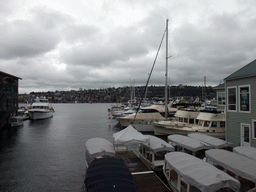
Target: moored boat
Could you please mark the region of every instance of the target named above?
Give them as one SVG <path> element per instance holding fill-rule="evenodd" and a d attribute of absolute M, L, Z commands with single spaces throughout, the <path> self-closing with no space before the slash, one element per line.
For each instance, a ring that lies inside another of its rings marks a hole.
<path fill-rule="evenodd" d="M 218 169 L 212 165 L 200 159 L 188 154 L 181 152 L 171 152 L 165 155 L 165 163 L 163 169 L 164 174 L 172 191 L 180 191 L 184 192 L 195 191 L 210 192 L 214 192 L 220 190 L 228 191 L 232 190 L 235 191 L 239 191 L 240 187 L 240 182 L 226 173 Z"/>
<path fill-rule="evenodd" d="M 11 122 L 11 127 L 14 127 L 23 126 L 23 117 L 21 116 L 13 116 L 10 118 Z"/>
<path fill-rule="evenodd" d="M 164 119 L 166 118 L 164 117 L 165 111 L 165 105 L 161 104 L 155 104 L 148 107 L 141 107 L 138 113 L 134 113 L 124 117 L 118 117 L 117 119 L 121 125 L 122 127 L 126 127 L 130 125 L 131 123 L 135 128 L 135 129 L 141 132 L 152 132 L 154 131 L 153 126 L 151 123 L 155 121 L 165 120 Z M 174 109 L 169 106 L 169 111 L 177 110 L 175 109 L 177 108 Z"/>
<path fill-rule="evenodd" d="M 226 114 L 217 112 L 218 113 L 212 112 L 200 112 L 197 117 L 196 120 L 197 124 L 185 124 L 182 126 L 178 126 L 177 124 L 164 126 L 166 125 L 164 124 L 160 124 L 159 122 L 155 122 L 153 123 L 155 132 L 157 134 L 161 134 L 166 135 L 175 134 L 186 135 L 194 133 L 199 133 L 218 138 L 224 139 L 225 137 L 225 115 Z"/>
<path fill-rule="evenodd" d="M 241 183 L 241 191 L 256 191 L 256 161 L 245 156 L 232 152 L 222 149 L 210 149 L 205 152 L 207 162 L 211 163 L 221 170 L 223 170 L 233 177 L 238 179 Z"/>
<path fill-rule="evenodd" d="M 86 141 L 85 146 L 86 150 L 85 148 L 86 163 L 87 167 L 89 166 L 92 161 L 96 158 L 96 159 L 106 157 L 114 157 L 116 153 L 115 154 L 115 150 L 113 144 L 109 141 L 103 138 L 101 138 L 95 137 L 97 138 L 92 138 Z"/>
<path fill-rule="evenodd" d="M 139 148 L 139 153 L 140 157 L 149 167 L 155 171 L 162 171 L 162 170 L 164 163 L 164 156 L 166 153 L 174 151 L 174 147 L 165 141 L 157 137 L 150 135 L 146 135 L 147 138 L 148 136 L 148 142 L 146 143 L 140 143 Z"/>
<path fill-rule="evenodd" d="M 28 110 L 28 112 L 30 119 L 35 120 L 44 119 L 49 118 L 53 116 L 54 110 L 48 101 L 48 99 L 44 98 L 39 98 L 37 97 L 35 101 Z"/>

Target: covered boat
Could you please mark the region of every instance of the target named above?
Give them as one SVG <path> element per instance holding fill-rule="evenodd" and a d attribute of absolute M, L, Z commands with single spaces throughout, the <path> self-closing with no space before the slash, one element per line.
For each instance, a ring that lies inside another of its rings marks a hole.
<path fill-rule="evenodd" d="M 169 135 L 168 138 L 169 143 L 171 143 L 173 147 L 174 146 L 175 146 L 175 150 L 178 151 L 186 152 L 195 156 L 200 156 L 200 152 L 204 152 L 204 150 L 214 148 L 212 145 L 205 143 L 196 139 L 181 135 Z"/>
<path fill-rule="evenodd" d="M 241 146 L 233 148 L 233 152 L 237 153 L 252 159 L 256 161 L 256 148 L 252 147 L 244 146 Z"/>
<path fill-rule="evenodd" d="M 174 151 L 174 147 L 165 141 L 157 137 L 150 135 L 146 135 L 148 138 L 148 142 L 146 143 L 141 143 L 139 147 L 139 151 L 140 157 L 143 161 L 155 171 L 162 171 L 163 166 L 164 162 L 164 156 L 166 153 Z"/>
<path fill-rule="evenodd" d="M 256 190 L 255 185 L 256 187 L 256 162 L 253 160 L 249 158 L 233 152 L 228 151 L 221 149 L 212 149 L 205 152 L 207 161 L 208 162 L 212 163 L 219 168 L 226 171 L 231 175 L 236 178 L 238 178 L 242 185 L 241 188 L 242 191 L 247 191 L 252 189 Z"/>
<path fill-rule="evenodd" d="M 222 148 L 229 147 L 233 147 L 233 144 L 224 140 L 214 137 L 203 134 L 198 133 L 194 133 L 192 134 L 188 134 L 188 137 L 190 137 L 198 140 L 211 145 L 215 148 Z"/>
<path fill-rule="evenodd" d="M 123 159 L 115 158 L 116 157 L 111 157 L 109 158 L 105 158 L 97 159 L 93 160 L 91 164 L 89 166 L 86 173 L 85 184 L 87 192 L 105 191 L 112 192 L 110 191 L 117 192 L 115 191 L 126 192 L 135 192 L 136 190 L 132 175 L 129 169 L 126 165 Z"/>
<path fill-rule="evenodd" d="M 239 191 L 240 187 L 240 182 L 212 165 L 200 159 L 188 154 L 180 152 L 172 152 L 165 155 L 165 163 L 163 169 L 164 174 L 167 179 L 168 183 L 173 191 L 185 191 L 183 192 L 193 191 L 214 192 L 221 189 L 225 189 L 227 192 L 229 188 L 234 191 Z"/>
<path fill-rule="evenodd" d="M 119 150 L 120 146 L 126 146 L 134 144 L 143 143 L 149 142 L 148 141 L 148 137 L 139 132 L 131 125 L 129 125 L 129 126 L 122 130 L 118 132 L 113 134 L 114 146 L 118 148 Z"/>
<path fill-rule="evenodd" d="M 86 161 L 88 167 L 92 161 L 96 158 L 110 157 L 115 156 L 115 152 L 113 144 L 109 141 L 103 138 L 94 138 L 87 140 L 87 142 L 85 143 L 86 153 L 85 151 L 86 157 Z"/>

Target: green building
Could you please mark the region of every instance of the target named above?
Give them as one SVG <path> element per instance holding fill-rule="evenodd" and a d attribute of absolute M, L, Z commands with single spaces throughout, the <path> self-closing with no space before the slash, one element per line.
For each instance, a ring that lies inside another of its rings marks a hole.
<path fill-rule="evenodd" d="M 226 109 L 226 140 L 233 143 L 237 146 L 247 146 L 256 147 L 256 60 L 255 60 L 240 69 L 227 77 L 225 79 Z"/>

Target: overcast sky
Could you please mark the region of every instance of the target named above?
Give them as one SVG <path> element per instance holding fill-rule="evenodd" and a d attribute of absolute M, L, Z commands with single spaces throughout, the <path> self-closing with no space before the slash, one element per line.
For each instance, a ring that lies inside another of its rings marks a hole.
<path fill-rule="evenodd" d="M 133 80 L 136 86 L 145 85 L 166 26 L 166 19 L 169 19 L 169 70 L 169 80 L 172 85 L 180 84 L 201 86 L 206 75 L 206 85 L 216 86 L 226 77 L 255 59 L 256 53 L 256 1 L 252 0 L 133 0 L 42 0 L 0 0 L 0 70 L 22 78 L 19 82 L 19 93 L 29 93 L 33 91 L 40 91 L 71 90 L 129 86 Z M 165 42 L 164 41 L 150 80 L 150 85 L 165 85 Z"/>

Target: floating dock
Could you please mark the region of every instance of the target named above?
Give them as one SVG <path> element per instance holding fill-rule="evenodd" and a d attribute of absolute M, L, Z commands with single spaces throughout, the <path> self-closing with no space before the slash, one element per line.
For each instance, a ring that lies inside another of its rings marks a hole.
<path fill-rule="evenodd" d="M 137 192 L 154 192 L 158 191 L 165 192 L 169 192 L 171 191 L 161 179 L 145 164 L 141 160 L 135 153 L 134 151 L 116 151 L 116 156 L 123 159 L 130 170 L 133 176 L 133 177 Z"/>

